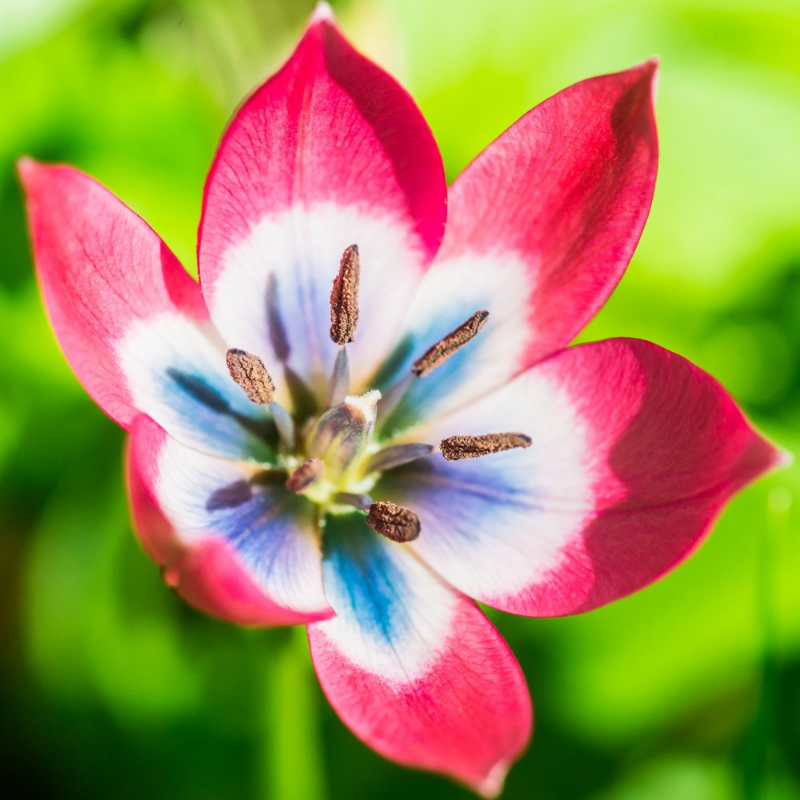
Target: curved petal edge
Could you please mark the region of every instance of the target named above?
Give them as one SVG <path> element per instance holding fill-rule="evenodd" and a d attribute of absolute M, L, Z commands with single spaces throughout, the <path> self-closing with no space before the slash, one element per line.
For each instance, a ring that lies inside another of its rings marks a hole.
<path fill-rule="evenodd" d="M 275 601 L 244 565 L 235 547 L 211 532 L 190 537 L 182 536 L 167 517 L 158 496 L 157 486 L 160 454 L 169 436 L 147 417 L 141 416 L 135 420 L 126 451 L 126 480 L 134 528 L 144 549 L 161 567 L 165 582 L 190 604 L 210 615 L 241 625 L 268 627 L 297 624 L 330 618 L 334 612 L 323 600 L 317 610 L 297 610 Z"/>
<path fill-rule="evenodd" d="M 504 611 L 529 616 L 556 616 L 588 611 L 645 587 L 674 568 L 693 553 L 730 497 L 761 474 L 784 462 L 784 455 L 754 430 L 730 396 L 717 381 L 681 356 L 642 340 L 615 339 L 568 348 L 535 366 L 498 391 L 410 435 L 417 441 L 437 441 L 454 434 L 471 435 L 504 430 L 519 431 L 531 437 L 531 447 L 468 461 L 449 462 L 437 455 L 387 474 L 372 495 L 411 507 L 419 515 L 424 533 L 410 546 L 445 579 L 466 594 Z"/>
<path fill-rule="evenodd" d="M 308 631 L 313 662 L 324 691 L 334 709 L 357 736 L 382 755 L 407 766 L 444 773 L 488 797 L 499 795 L 507 770 L 528 744 L 532 725 L 532 710 L 524 676 L 506 643 L 473 602 L 448 587 L 402 545 L 388 542 L 368 529 L 361 518 L 354 517 L 349 521 L 327 524 L 325 543 L 325 589 L 337 616 L 331 620 L 310 625 Z"/>
<path fill-rule="evenodd" d="M 193 322 L 206 321 L 208 314 L 199 286 L 186 272 L 157 234 L 138 216 L 98 182 L 73 167 L 62 165 L 46 165 L 25 157 L 18 162 L 18 170 L 25 193 L 36 268 L 45 307 L 58 342 L 77 377 L 102 409 L 121 425 L 128 426 L 138 411 L 130 385 L 123 371 L 117 347 L 135 325 L 158 317 L 185 318 Z"/>
<path fill-rule="evenodd" d="M 289 61 L 246 100 L 228 125 L 206 181 L 198 249 L 200 279 L 215 324 L 234 345 L 260 354 L 274 364 L 283 363 L 321 393 L 337 352 L 328 337 L 330 288 L 344 249 L 355 244 L 361 253 L 359 334 L 349 348 L 354 369 L 371 368 L 391 346 L 394 332 L 418 283 L 438 249 L 444 232 L 447 197 L 442 161 L 432 133 L 410 95 L 394 79 L 352 47 L 323 8 L 314 17 Z M 269 314 L 276 305 L 282 311 L 279 325 Z M 278 344 L 270 333 L 279 327 L 285 329 Z"/>
<path fill-rule="evenodd" d="M 604 303 L 624 273 L 641 236 L 653 199 L 658 159 L 658 147 L 653 98 L 658 63 L 654 59 L 627 70 L 584 80 L 545 100 L 517 121 L 470 164 L 452 186 L 447 231 L 438 260 L 444 264 L 464 258 L 491 274 L 496 262 L 510 262 L 520 266 L 528 283 L 527 320 L 517 320 L 529 326 L 529 340 L 521 355 L 521 370 L 567 345 Z"/>
<path fill-rule="evenodd" d="M 450 190 L 447 228 L 441 249 L 415 296 L 402 339 L 406 351 L 404 361 L 399 352 L 397 374 L 402 374 L 424 350 L 479 308 L 490 312 L 489 320 L 466 354 L 457 354 L 446 368 L 413 385 L 393 421 L 401 428 L 421 418 L 447 413 L 500 386 L 538 361 L 567 346 L 605 302 L 621 278 L 637 246 L 650 209 L 656 179 L 658 148 L 653 102 L 657 63 L 653 60 L 621 72 L 588 79 L 563 90 L 532 109 L 487 147 L 458 177 Z"/>

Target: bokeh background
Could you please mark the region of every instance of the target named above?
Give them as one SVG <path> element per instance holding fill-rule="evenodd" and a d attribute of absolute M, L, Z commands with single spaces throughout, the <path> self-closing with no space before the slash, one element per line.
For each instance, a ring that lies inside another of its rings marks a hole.
<path fill-rule="evenodd" d="M 121 480 L 122 434 L 88 399 L 62 360 L 46 323 L 35 287 L 14 161 L 21 154 L 73 163 L 96 176 L 151 222 L 192 271 L 203 179 L 224 125 L 241 97 L 288 56 L 312 3 L 281 0 L 0 0 L 0 777 L 0 795 L 10 798 L 246 798 L 288 800 L 467 798 L 469 793 L 443 779 L 394 767 L 357 742 L 326 705 L 310 669 L 302 631 L 263 632 L 237 629 L 198 614 L 171 595 L 131 535 Z M 800 10 L 797 0 L 608 0 L 599 2 L 512 0 L 468 4 L 460 0 L 355 0 L 334 4 L 344 29 L 360 48 L 394 72 L 416 96 L 441 145 L 449 178 L 527 108 L 574 81 L 660 55 L 662 66 L 658 104 L 662 159 L 651 219 L 628 274 L 584 338 L 626 335 L 651 339 L 696 361 L 728 386 L 760 428 L 791 451 L 800 452 Z M 586 617 L 525 621 L 494 615 L 526 672 L 538 712 L 534 744 L 508 777 L 506 798 L 621 800 L 786 800 L 800 797 L 800 541 L 797 536 L 800 469 L 795 466 L 764 479 L 735 499 L 698 555 L 658 585 Z"/>

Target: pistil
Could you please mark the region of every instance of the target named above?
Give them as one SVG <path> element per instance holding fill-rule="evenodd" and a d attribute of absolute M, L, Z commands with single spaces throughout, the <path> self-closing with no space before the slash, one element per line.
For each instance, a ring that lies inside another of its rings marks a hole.
<path fill-rule="evenodd" d="M 531 439 L 526 435 L 514 432 L 498 433 L 475 436 L 460 435 L 449 437 L 443 440 L 440 445 L 441 452 L 445 459 L 453 461 L 480 457 L 513 449 L 528 448 L 531 444 Z"/>
<path fill-rule="evenodd" d="M 362 395 L 346 395 L 344 402 L 328 410 L 317 420 L 308 437 L 307 448 L 310 455 L 324 461 L 329 479 L 335 481 L 345 474 L 351 465 L 362 456 L 370 440 L 374 426 L 378 402 L 381 397 L 380 391 L 374 390 Z"/>

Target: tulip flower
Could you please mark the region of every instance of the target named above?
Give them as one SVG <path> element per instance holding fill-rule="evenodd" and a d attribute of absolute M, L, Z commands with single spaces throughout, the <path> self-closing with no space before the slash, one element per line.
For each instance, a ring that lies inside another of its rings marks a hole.
<path fill-rule="evenodd" d="M 165 581 L 197 608 L 240 625 L 307 625 L 312 658 L 324 692 L 347 726 L 376 751 L 403 764 L 446 774 L 490 797 L 530 738 L 533 714 L 523 674 L 505 642 L 474 601 L 514 614 L 537 617 L 582 613 L 634 592 L 669 572 L 697 548 L 730 496 L 781 460 L 715 380 L 682 357 L 643 340 L 615 339 L 567 347 L 609 296 L 629 263 L 649 212 L 657 168 L 653 61 L 571 86 L 530 111 L 485 149 L 448 190 L 436 142 L 408 92 L 342 38 L 328 6 L 320 4 L 290 60 L 242 104 L 224 135 L 206 181 L 198 245 L 199 286 L 145 222 L 94 180 L 71 167 L 21 160 L 36 266 L 49 319 L 70 366 L 102 410 L 129 432 L 128 486 L 136 529 L 145 550 L 162 566 Z"/>

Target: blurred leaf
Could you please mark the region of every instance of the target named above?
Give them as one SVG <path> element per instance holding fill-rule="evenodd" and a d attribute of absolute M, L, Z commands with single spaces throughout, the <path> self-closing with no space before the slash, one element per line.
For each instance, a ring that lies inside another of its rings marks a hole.
<path fill-rule="evenodd" d="M 684 758 L 667 758 L 637 770 L 613 790 L 600 796 L 597 800 L 673 800 L 733 800 L 738 796 L 735 780 L 728 766 L 723 763 L 705 762 Z"/>
<path fill-rule="evenodd" d="M 57 351 L 36 291 L 13 162 L 21 153 L 73 163 L 105 182 L 162 234 L 192 272 L 204 177 L 223 126 L 240 98 L 286 58 L 312 4 L 253 0 L 12 0 L 4 5 L 0 39 L 0 245 L 0 518 L 10 565 L 25 563 L 22 600 L 6 599 L 25 653 L 0 664 L 8 732 L 3 739 L 4 775 L 25 777 L 16 796 L 213 798 L 255 795 L 463 799 L 472 795 L 445 780 L 388 764 L 348 734 L 327 705 L 321 705 L 322 745 L 317 751 L 316 706 L 323 698 L 313 681 L 302 635 L 241 631 L 199 615 L 170 594 L 130 534 L 119 474 L 121 434 L 90 402 Z M 334 4 L 346 31 L 363 50 L 394 71 L 413 90 L 440 143 L 450 179 L 518 116 L 572 82 L 660 55 L 662 66 L 658 103 L 662 159 L 655 203 L 642 243 L 623 282 L 583 338 L 625 335 L 650 338 L 691 358 L 725 383 L 765 432 L 800 454 L 800 63 L 797 58 L 800 7 L 795 0 L 713 2 L 617 0 L 467 4 L 453 0 L 352 0 Z M 800 468 L 796 464 L 749 489 L 731 505 L 696 556 L 660 583 L 611 607 L 570 619 L 524 620 L 492 614 L 518 654 L 537 705 L 537 734 L 530 751 L 509 776 L 505 798 L 740 800 L 743 770 L 766 800 L 800 797 L 800 542 Z M 773 549 L 765 567 L 764 542 Z"/>
<path fill-rule="evenodd" d="M 27 631 L 32 663 L 43 682 L 53 691 L 74 702 L 87 693 L 99 693 L 107 705 L 129 723 L 161 716 L 171 716 L 197 703 L 201 675 L 180 650 L 180 638 L 162 603 L 148 613 L 142 606 L 143 587 L 138 587 L 136 613 L 126 612 L 119 586 L 130 565 L 122 560 L 130 556 L 127 511 L 120 503 L 117 482 L 121 475 L 114 475 L 115 485 L 102 484 L 90 486 L 80 477 L 67 481 L 47 511 L 30 554 L 27 588 Z"/>

